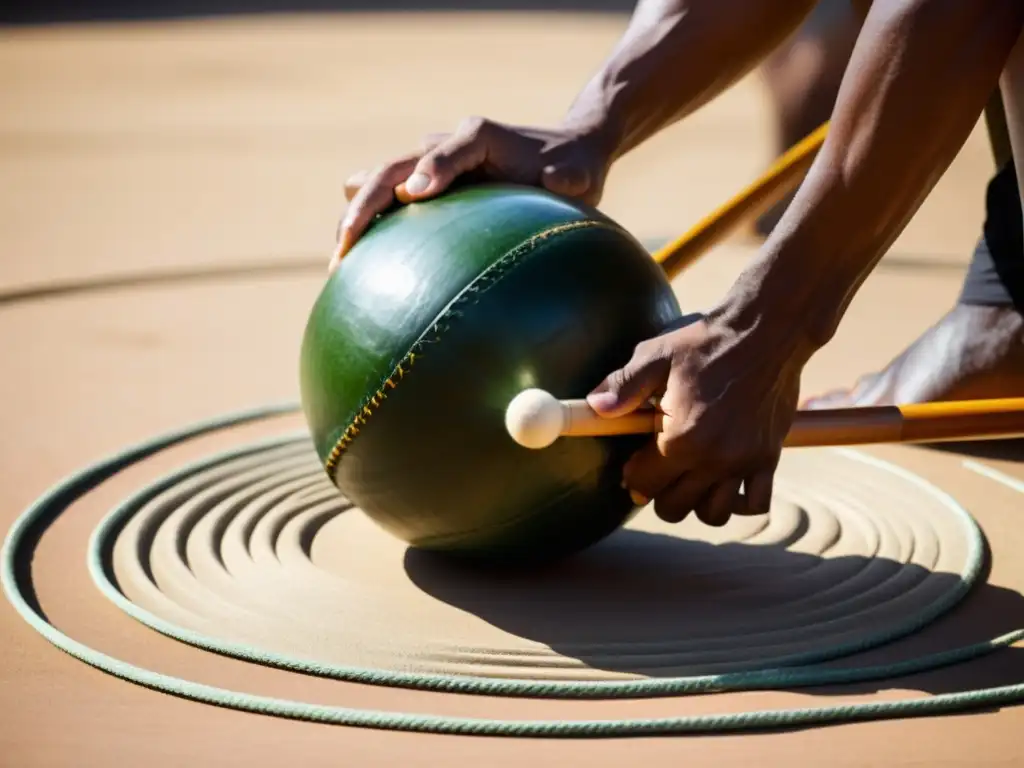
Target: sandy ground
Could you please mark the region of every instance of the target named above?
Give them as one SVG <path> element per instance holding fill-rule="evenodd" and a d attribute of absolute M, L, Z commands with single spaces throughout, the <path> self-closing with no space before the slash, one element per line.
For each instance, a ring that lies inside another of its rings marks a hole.
<path fill-rule="evenodd" d="M 624 20 L 611 17 L 452 16 L 426 17 L 341 16 L 6 30 L 0 34 L 0 297 L 0 341 L 5 363 L 0 392 L 5 407 L 0 452 L 0 523 L 5 527 L 50 484 L 89 460 L 182 423 L 263 402 L 297 398 L 296 360 L 299 336 L 328 258 L 346 174 L 413 146 L 426 132 L 446 129 L 467 113 L 529 124 L 554 121 L 623 29 Z M 763 736 L 584 743 L 503 742 L 350 730 L 247 716 L 172 699 L 107 677 L 51 649 L 4 602 L 0 614 L 5 655 L 0 667 L 0 754 L 4 765 L 277 764 L 287 759 L 312 764 L 591 764 L 794 765 L 825 760 L 832 765 L 1020 765 L 1021 708 L 938 720 L 878 723 Z M 845 326 L 807 371 L 807 391 L 840 384 L 895 354 L 951 304 L 982 220 L 983 189 L 993 166 L 980 128 L 853 305 Z M 703 111 L 639 150 L 613 172 L 603 208 L 643 239 L 668 238 L 684 230 L 752 178 L 770 162 L 767 104 L 754 75 Z M 212 657 L 152 635 L 96 596 L 84 570 L 84 542 L 102 512 L 131 486 L 126 480 L 105 489 L 45 537 L 34 568 L 45 610 L 63 629 L 167 670 L 216 682 L 336 699 L 351 696 L 362 705 L 447 712 L 478 706 L 434 695 L 337 689 Z M 994 547 L 992 587 L 1019 597 L 1024 571 L 1012 554 L 1021 550 L 1019 494 L 964 468 L 962 456 L 908 448 L 877 449 L 953 493 L 979 518 Z M 484 701 L 488 714 L 575 717 L 722 710 L 828 702 L 827 692 L 729 696 L 703 701 L 556 706 Z M 280 272 L 11 301 L 16 292 L 91 277 L 279 264 Z M 981 602 L 913 642 L 942 647 L 1024 625 L 1020 602 Z M 677 282 L 684 305 L 698 309 L 716 298 L 752 250 L 733 243 L 718 250 Z M 1024 673 L 1018 656 L 975 663 L 957 678 L 960 687 L 1021 681 Z M 878 694 L 853 690 L 851 697 L 935 690 L 950 683 L 915 679 Z M 983 462 L 1019 478 L 1024 468 L 998 457 Z"/>

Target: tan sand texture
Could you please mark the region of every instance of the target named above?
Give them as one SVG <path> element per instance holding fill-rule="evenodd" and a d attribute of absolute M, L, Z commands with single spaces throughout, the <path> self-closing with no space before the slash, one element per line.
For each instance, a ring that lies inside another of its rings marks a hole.
<path fill-rule="evenodd" d="M 586 554 L 543 572 L 490 574 L 411 551 L 338 498 L 305 441 L 271 448 L 196 472 L 144 505 L 126 524 L 113 549 L 116 583 L 135 604 L 187 630 L 294 658 L 349 667 L 522 679 L 601 679 L 626 676 L 694 676 L 776 666 L 787 660 L 885 636 L 959 593 L 981 546 L 967 517 L 941 497 L 897 473 L 851 454 L 825 451 L 790 452 L 782 468 L 774 508 L 769 517 L 736 520 L 724 529 L 710 529 L 695 522 L 671 527 L 649 514 Z"/>
<path fill-rule="evenodd" d="M 523 122 L 552 121 L 621 31 L 621 18 L 339 17 L 6 31 L 0 46 L 0 231 L 6 256 L 0 263 L 4 435 L 0 442 L 0 522 L 5 527 L 58 479 L 124 446 L 190 422 L 248 406 L 296 398 L 298 338 L 326 264 L 344 174 L 401 150 L 470 112 Z M 812 450 L 787 452 L 773 514 L 712 532 L 695 523 L 663 527 L 650 515 L 558 572 L 487 581 L 407 553 L 329 491 L 301 442 L 291 467 L 266 453 L 225 504 L 204 507 L 190 490 L 163 510 L 141 509 L 115 538 L 111 572 L 133 605 L 210 637 L 335 664 L 371 664 L 383 670 L 484 674 L 496 680 L 637 680 L 761 665 L 774 654 L 819 649 L 889 629 L 953 594 L 971 557 L 972 515 L 991 549 L 979 585 L 950 611 L 896 642 L 831 663 L 849 667 L 913 659 L 1024 628 L 1019 447 L 1008 445 L 974 453 L 890 446 L 852 453 Z M 5 652 L 0 668 L 0 753 L 10 765 L 396 765 L 624 765 L 971 765 L 1020 764 L 1022 708 L 996 708 L 973 714 L 739 735 L 586 741 L 511 740 L 401 733 L 303 723 L 190 702 L 108 676 L 53 648 L 5 602 L 0 613 Z M 299 418 L 226 429 L 170 449 L 118 474 L 72 505 L 43 535 L 26 570 L 46 619 L 76 641 L 145 669 L 222 688 L 326 705 L 455 716 L 541 720 L 663 717 L 891 700 L 1024 682 L 1020 650 L 1010 649 L 946 669 L 854 685 L 665 698 L 585 701 L 460 695 L 338 681 L 241 661 L 157 633 L 103 596 L 86 568 L 91 536 L 113 508 L 141 488 L 194 460 L 303 429 Z M 856 302 L 839 336 L 814 362 L 804 383 L 808 392 L 843 383 L 894 354 L 949 307 L 980 224 L 982 192 L 992 165 L 979 130 Z M 763 95 L 752 77 L 696 117 L 626 160 L 613 176 L 604 208 L 645 239 L 674 236 L 754 177 L 770 160 Z M 696 309 L 714 300 L 752 251 L 734 244 L 714 253 L 677 281 L 684 305 Z M 128 273 L 156 275 L 169 269 L 239 270 L 213 279 L 126 283 L 104 290 L 11 298 L 29 287 Z M 428 45 L 431 67 L 407 67 L 398 52 Z M 245 272 L 254 263 L 278 271 Z"/>

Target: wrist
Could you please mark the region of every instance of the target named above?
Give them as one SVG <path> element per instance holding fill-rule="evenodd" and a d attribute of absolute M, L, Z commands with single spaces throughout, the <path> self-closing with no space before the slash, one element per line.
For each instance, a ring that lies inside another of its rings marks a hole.
<path fill-rule="evenodd" d="M 831 172 L 812 168 L 804 182 L 800 194 L 751 263 L 744 269 L 723 300 L 720 314 L 743 328 L 785 329 L 785 340 L 794 347 L 796 355 L 808 358 L 831 341 L 852 299 L 888 244 L 887 230 L 874 220 L 860 220 L 853 228 L 849 224 L 851 212 L 846 196 L 835 193 L 836 182 Z M 818 161 L 829 159 L 819 155 Z M 825 162 L 825 168 L 835 163 Z"/>
<path fill-rule="evenodd" d="M 559 129 L 591 147 L 603 157 L 608 166 L 624 154 L 625 140 L 625 129 L 624 122 L 611 105 L 611 100 L 599 77 L 593 80 L 575 100 L 561 122 Z"/>
<path fill-rule="evenodd" d="M 724 327 L 733 338 L 745 340 L 758 347 L 770 350 L 784 363 L 791 363 L 801 368 L 824 346 L 832 339 L 837 323 L 834 314 L 814 296 L 815 281 L 804 278 L 785 279 L 769 265 L 756 263 L 743 272 L 719 303 L 708 312 L 708 320 Z"/>

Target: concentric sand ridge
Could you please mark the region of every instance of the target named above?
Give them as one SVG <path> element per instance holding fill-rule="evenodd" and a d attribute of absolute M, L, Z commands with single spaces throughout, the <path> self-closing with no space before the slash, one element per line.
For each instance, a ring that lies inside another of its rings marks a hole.
<path fill-rule="evenodd" d="M 979 579 L 986 561 L 980 529 L 956 500 L 906 470 L 850 450 L 790 451 L 781 465 L 773 514 L 712 530 L 693 523 L 665 527 L 648 514 L 588 552 L 541 573 L 475 572 L 411 551 L 372 525 L 327 484 L 305 433 L 242 444 L 159 477 L 116 506 L 93 531 L 88 548 L 88 570 L 100 593 L 128 615 L 167 636 L 204 650 L 283 670 L 365 684 L 489 696 L 576 699 L 675 697 L 693 694 L 848 683 L 909 675 L 983 656 L 1021 641 L 1024 630 L 934 654 L 876 666 L 823 666 L 817 662 L 838 660 L 916 632 L 955 606 Z M 223 688 L 147 669 L 90 647 L 52 625 L 35 602 L 31 573 L 14 566 L 30 560 L 41 535 L 80 498 L 118 473 L 190 440 L 292 411 L 295 407 L 276 405 L 213 419 L 127 448 L 60 481 L 23 512 L 4 541 L 2 582 L 9 601 L 30 625 L 60 650 L 120 678 L 184 698 L 249 712 L 351 726 L 437 733 L 566 738 L 721 732 L 934 714 L 1021 701 L 1024 685 L 1011 685 L 910 699 L 858 702 L 808 708 L 606 720 L 507 720 L 322 705 Z"/>
<path fill-rule="evenodd" d="M 486 572 L 409 550 L 354 509 L 328 482 L 307 440 L 288 439 L 236 458 L 203 463 L 130 514 L 113 544 L 113 571 L 121 592 L 139 607 L 181 628 L 223 641 L 324 664 L 418 673 L 552 680 L 590 680 L 716 674 L 760 668 L 897 633 L 914 616 L 962 591 L 971 559 L 972 523 L 907 479 L 848 451 L 789 452 L 780 466 L 774 509 L 767 518 L 737 518 L 721 531 L 692 522 L 667 526 L 648 512 L 592 550 L 540 573 Z"/>

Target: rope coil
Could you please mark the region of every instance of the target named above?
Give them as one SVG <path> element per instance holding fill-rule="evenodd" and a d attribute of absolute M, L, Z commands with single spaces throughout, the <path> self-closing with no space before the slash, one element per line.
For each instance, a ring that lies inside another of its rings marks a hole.
<path fill-rule="evenodd" d="M 523 721 L 440 716 L 317 705 L 229 690 L 154 672 L 112 657 L 69 637 L 49 622 L 35 604 L 31 584 L 18 576 L 18 564 L 26 562 L 40 536 L 74 501 L 119 472 L 163 450 L 220 429 L 294 412 L 298 406 L 284 403 L 220 417 L 145 441 L 100 461 L 60 481 L 30 506 L 15 522 L 4 541 L 0 577 L 7 598 L 27 623 L 54 645 L 84 663 L 127 681 L 186 699 L 258 714 L 355 727 L 431 733 L 511 737 L 598 738 L 732 732 L 933 715 L 1024 702 L 1024 683 L 903 700 L 698 716 L 636 719 Z M 104 555 L 119 527 L 139 506 L 200 467 L 306 439 L 301 434 L 244 446 L 193 464 L 155 482 L 113 510 L 91 536 L 87 567 L 102 593 L 130 615 L 166 635 L 201 648 L 257 663 L 355 682 L 467 694 L 579 699 L 650 697 L 855 683 L 923 672 L 974 659 L 1024 640 L 1023 629 L 980 643 L 893 664 L 844 669 L 822 669 L 813 663 L 857 652 L 863 648 L 837 648 L 795 659 L 790 666 L 718 675 L 633 681 L 527 681 L 402 673 L 325 665 L 280 656 L 202 636 L 168 623 L 129 601 L 116 587 L 104 566 Z M 964 596 L 979 577 L 985 560 L 980 531 L 969 515 L 952 498 L 908 472 L 886 465 L 941 498 L 968 522 L 972 538 L 969 565 L 962 577 L 962 587 L 948 599 L 948 605 L 932 606 L 892 634 L 903 636 L 922 627 Z M 896 638 L 881 636 L 868 645 L 875 646 Z"/>

